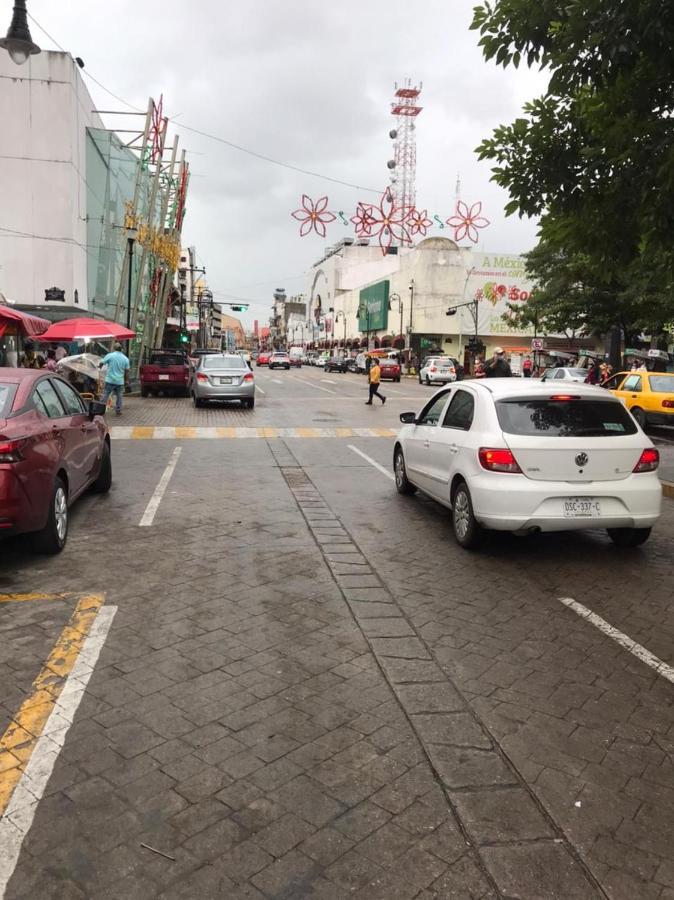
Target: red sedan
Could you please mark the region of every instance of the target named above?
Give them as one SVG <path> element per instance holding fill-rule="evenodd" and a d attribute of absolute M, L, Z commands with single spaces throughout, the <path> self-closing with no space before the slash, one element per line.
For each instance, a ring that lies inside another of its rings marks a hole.
<path fill-rule="evenodd" d="M 401 368 L 399 364 L 395 359 L 389 358 L 378 359 L 380 367 L 382 380 L 389 380 L 397 382 L 400 382 L 401 378 Z"/>
<path fill-rule="evenodd" d="M 257 367 L 264 365 L 269 365 L 270 360 L 272 355 L 272 351 L 268 350 L 260 350 L 256 362 Z"/>
<path fill-rule="evenodd" d="M 68 533 L 69 509 L 73 502 L 89 488 L 98 493 L 105 493 L 110 489 L 112 477 L 109 433 L 104 419 L 105 405 L 96 401 L 86 404 L 75 389 L 61 377 L 45 370 L 0 368 L 0 536 L 33 532 L 33 548 L 42 553 L 59 553 L 65 545 Z"/>

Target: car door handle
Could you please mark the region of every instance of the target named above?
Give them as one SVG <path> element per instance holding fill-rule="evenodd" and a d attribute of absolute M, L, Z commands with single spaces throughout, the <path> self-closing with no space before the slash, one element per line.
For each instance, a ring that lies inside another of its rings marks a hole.
<path fill-rule="evenodd" d="M 637 394 L 632 394 L 631 397 L 633 399 L 637 399 Z"/>
<path fill-rule="evenodd" d="M 450 452 L 454 454 L 458 453 L 459 449 L 458 445 L 454 444 L 448 446 L 448 448 Z"/>
<path fill-rule="evenodd" d="M 425 440 L 423 443 L 423 445 L 425 448 L 429 448 L 430 446 L 430 442 L 429 440 Z"/>

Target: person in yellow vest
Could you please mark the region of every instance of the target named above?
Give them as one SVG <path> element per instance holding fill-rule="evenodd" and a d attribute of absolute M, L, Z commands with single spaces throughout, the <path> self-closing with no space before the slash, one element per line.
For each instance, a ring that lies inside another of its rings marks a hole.
<path fill-rule="evenodd" d="M 376 396 L 382 401 L 382 406 L 386 401 L 386 397 L 379 393 L 379 389 L 381 377 L 381 371 L 378 359 L 373 357 L 368 373 L 369 391 L 369 398 L 365 405 L 372 405 L 373 397 Z"/>

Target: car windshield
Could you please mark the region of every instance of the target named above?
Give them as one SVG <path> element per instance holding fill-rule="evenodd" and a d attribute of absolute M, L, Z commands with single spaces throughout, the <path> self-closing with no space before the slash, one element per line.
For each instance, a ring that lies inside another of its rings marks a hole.
<path fill-rule="evenodd" d="M 649 378 L 650 385 L 653 392 L 660 393 L 674 393 L 674 374 L 670 375 L 651 375 Z"/>
<path fill-rule="evenodd" d="M 178 354 L 153 354 L 150 359 L 150 364 L 161 366 L 178 366 L 186 364 L 184 358 Z"/>
<path fill-rule="evenodd" d="M 16 390 L 16 385 L 9 383 L 0 383 L 0 417 L 6 417 L 10 412 L 14 395 Z"/>
<path fill-rule="evenodd" d="M 443 357 L 441 358 L 437 358 L 432 362 L 436 365 L 440 367 L 450 367 L 454 365 L 454 361 L 451 358 Z"/>
<path fill-rule="evenodd" d="M 221 357 L 223 356 L 212 356 L 208 357 L 204 357 L 202 361 L 202 369 L 240 369 L 247 368 L 241 357 L 235 356 Z"/>
<path fill-rule="evenodd" d="M 496 409 L 501 429 L 508 434 L 543 437 L 563 437 L 598 436 L 617 437 L 637 433 L 637 427 L 630 415 L 620 402 L 590 399 L 558 400 L 546 398 L 507 400 L 496 402 Z"/>

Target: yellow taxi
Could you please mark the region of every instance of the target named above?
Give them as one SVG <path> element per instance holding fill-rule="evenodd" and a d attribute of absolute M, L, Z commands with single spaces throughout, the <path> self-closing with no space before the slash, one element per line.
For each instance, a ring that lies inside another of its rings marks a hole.
<path fill-rule="evenodd" d="M 674 373 L 637 371 L 617 373 L 606 380 L 602 385 L 622 400 L 642 428 L 648 425 L 674 425 Z"/>

